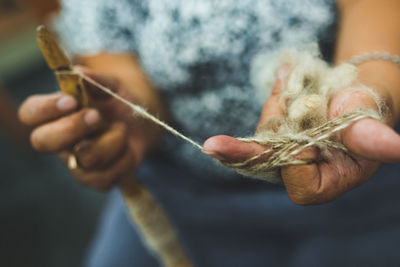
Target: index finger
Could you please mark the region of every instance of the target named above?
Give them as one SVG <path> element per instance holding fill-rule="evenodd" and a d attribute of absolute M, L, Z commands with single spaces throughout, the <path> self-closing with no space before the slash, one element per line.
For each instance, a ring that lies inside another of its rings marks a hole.
<path fill-rule="evenodd" d="M 18 114 L 20 121 L 25 124 L 29 126 L 37 126 L 41 124 L 61 117 L 70 113 L 76 109 L 78 105 L 77 101 L 72 97 L 59 92 L 51 94 L 45 95 L 34 95 L 25 100 L 19 109 Z"/>
<path fill-rule="evenodd" d="M 282 91 L 285 85 L 288 81 L 289 76 L 290 72 L 290 68 L 289 65 L 283 65 L 278 71 L 277 78 L 270 96 L 269 97 L 264 105 L 263 109 L 261 113 L 259 123 L 257 127 L 257 132 L 265 128 L 270 129 L 275 127 L 276 119 L 278 118 L 282 118 L 285 116 L 285 112 L 280 103 L 280 99 Z"/>

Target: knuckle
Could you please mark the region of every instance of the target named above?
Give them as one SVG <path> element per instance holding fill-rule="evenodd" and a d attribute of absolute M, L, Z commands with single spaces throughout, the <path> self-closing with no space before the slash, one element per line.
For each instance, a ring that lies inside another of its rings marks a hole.
<path fill-rule="evenodd" d="M 39 131 L 33 131 L 30 136 L 30 140 L 33 147 L 33 148 L 39 152 L 45 153 L 43 152 L 48 152 L 48 145 L 45 141 L 45 140 L 42 136 Z"/>
<path fill-rule="evenodd" d="M 62 125 L 60 125 L 56 126 L 60 128 L 57 129 L 57 136 L 55 136 L 51 145 L 51 149 L 57 151 L 61 149 L 63 149 L 72 145 L 76 140 L 77 133 L 78 131 L 77 126 L 72 119 L 69 119 L 62 122 Z M 56 132 L 51 134 L 56 135 Z"/>
<path fill-rule="evenodd" d="M 77 125 L 76 121 L 72 118 L 68 118 L 63 121 L 62 130 L 63 134 L 67 136 L 71 136 L 76 135 L 77 129 Z"/>

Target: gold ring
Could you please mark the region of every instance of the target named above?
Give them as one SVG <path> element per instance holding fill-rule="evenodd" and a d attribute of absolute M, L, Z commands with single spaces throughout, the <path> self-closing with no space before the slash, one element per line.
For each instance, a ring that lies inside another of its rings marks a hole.
<path fill-rule="evenodd" d="M 72 151 L 68 156 L 67 165 L 70 170 L 76 170 L 80 168 L 79 163 L 77 157 L 75 153 L 77 153 L 82 147 L 83 146 L 79 143 L 73 146 Z"/>
<path fill-rule="evenodd" d="M 79 166 L 76 156 L 72 153 L 70 153 L 68 157 L 67 164 L 67 165 L 70 170 L 75 170 L 79 168 Z"/>

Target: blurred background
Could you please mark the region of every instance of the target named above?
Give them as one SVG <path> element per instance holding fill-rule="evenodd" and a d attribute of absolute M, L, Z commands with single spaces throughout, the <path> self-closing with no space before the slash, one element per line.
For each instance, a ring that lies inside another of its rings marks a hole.
<path fill-rule="evenodd" d="M 58 10 L 57 0 L 0 0 L 0 266 L 35 266 L 48 267 L 79 266 L 93 234 L 96 229 L 96 224 L 107 195 L 95 192 L 80 185 L 71 177 L 68 171 L 56 157 L 38 154 L 31 150 L 29 143 L 29 130 L 18 123 L 16 113 L 18 105 L 29 95 L 55 91 L 57 87 L 53 74 L 47 67 L 36 44 L 35 29 L 38 24 L 46 24 Z"/>
<path fill-rule="evenodd" d="M 47 24 L 59 9 L 57 0 L 0 0 L 0 267 L 38 266 L 43 267 L 63 267 L 80 266 L 91 239 L 96 230 L 99 216 L 107 198 L 107 194 L 95 192 L 77 183 L 61 163 L 57 157 L 38 154 L 31 149 L 29 143 L 29 130 L 18 122 L 16 112 L 18 105 L 29 95 L 56 91 L 57 87 L 53 73 L 48 69 L 36 44 L 35 29 L 38 24 Z M 394 252 L 390 255 L 398 256 L 398 239 L 392 237 L 398 232 L 400 217 L 397 207 L 399 200 L 398 191 L 400 164 L 383 166 L 376 177 L 387 177 L 383 180 L 374 179 L 361 189 L 355 190 L 353 194 L 342 197 L 342 202 L 332 204 L 350 213 L 356 210 L 372 209 L 371 215 L 365 219 L 365 225 L 356 225 L 357 230 L 363 235 L 381 234 L 383 240 L 380 244 L 371 244 Z M 379 228 L 374 226 L 386 225 L 385 233 Z M 360 202 L 368 196 L 368 203 Z M 319 246 L 314 245 L 309 248 L 314 252 L 314 248 Z"/>

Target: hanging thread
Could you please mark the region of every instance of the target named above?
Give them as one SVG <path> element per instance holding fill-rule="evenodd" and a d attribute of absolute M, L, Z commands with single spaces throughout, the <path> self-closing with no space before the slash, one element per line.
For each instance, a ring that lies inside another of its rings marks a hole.
<path fill-rule="evenodd" d="M 323 150 L 335 149 L 347 153 L 349 152 L 344 145 L 331 139 L 334 134 L 348 127 L 353 123 L 361 119 L 370 118 L 378 120 L 382 120 L 381 114 L 374 110 L 366 109 L 358 109 L 345 114 L 328 121 L 323 121 L 312 128 L 299 131 L 295 131 L 290 129 L 285 132 L 276 132 L 268 131 L 262 134 L 257 134 L 253 137 L 245 138 L 238 138 L 238 140 L 248 143 L 253 142 L 268 147 L 265 151 L 255 156 L 241 162 L 228 162 L 218 161 L 224 166 L 235 169 L 238 173 L 256 178 L 267 180 L 273 182 L 280 182 L 279 168 L 285 166 L 307 164 L 311 162 L 297 159 L 294 157 L 308 147 L 315 146 Z M 339 68 L 330 68 L 312 53 L 303 53 L 296 52 L 290 56 L 285 64 L 289 63 L 294 67 L 291 79 L 296 79 L 296 75 L 300 76 L 303 86 L 299 92 L 293 94 L 293 89 L 287 87 L 281 98 L 285 98 L 291 103 L 303 98 L 309 100 L 318 96 L 323 95 L 328 99 L 333 93 L 323 86 L 324 83 L 332 87 L 336 85 L 330 85 L 328 80 L 334 80 L 328 75 L 341 75 L 346 82 L 341 81 L 340 86 L 343 87 L 351 83 L 356 75 L 354 69 L 347 64 Z M 174 135 L 191 144 L 204 153 L 203 147 L 198 143 L 151 114 L 144 108 L 125 99 L 110 89 L 87 76 L 79 72 L 73 71 L 58 71 L 57 74 L 77 75 L 83 80 L 93 85 L 112 97 L 118 100 L 129 107 L 135 114 L 160 126 Z M 361 58 L 353 60 L 354 64 L 372 59 L 368 56 L 363 55 Z M 306 78 L 308 83 L 318 87 L 321 92 L 317 91 L 308 84 L 305 83 Z M 306 112 L 302 118 L 298 119 L 299 123 L 310 115 Z M 327 101 L 320 100 L 319 106 L 326 105 Z M 368 87 L 365 91 L 374 95 Z M 323 82 L 319 81 L 322 76 L 324 80 Z M 379 57 L 373 54 L 372 58 Z M 308 74 L 313 73 L 313 78 Z M 305 102 L 307 107 L 310 104 Z M 290 86 L 291 81 L 287 82 Z M 335 92 L 339 91 L 336 87 Z M 290 111 L 289 107 L 285 109 Z M 304 104 L 300 103 L 303 108 Z M 319 114 L 311 114 L 314 116 Z"/>

